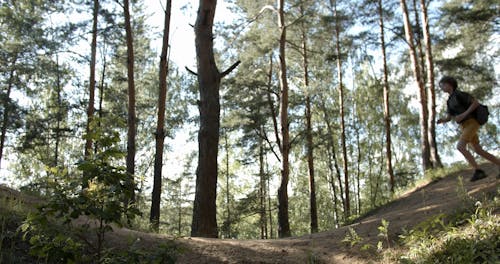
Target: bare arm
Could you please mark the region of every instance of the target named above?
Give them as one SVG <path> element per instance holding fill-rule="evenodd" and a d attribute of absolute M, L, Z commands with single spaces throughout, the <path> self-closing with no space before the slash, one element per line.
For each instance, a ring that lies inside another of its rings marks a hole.
<path fill-rule="evenodd" d="M 437 120 L 437 124 L 440 124 L 445 123 L 451 121 L 452 117 L 451 115 L 447 114 L 448 115 L 444 118 L 441 118 Z"/>

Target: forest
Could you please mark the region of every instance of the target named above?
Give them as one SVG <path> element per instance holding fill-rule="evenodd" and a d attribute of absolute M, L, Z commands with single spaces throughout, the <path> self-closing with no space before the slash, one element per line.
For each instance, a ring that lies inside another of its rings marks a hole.
<path fill-rule="evenodd" d="M 46 221 L 47 217 L 59 217 L 66 222 L 84 215 L 100 220 L 99 239 L 103 238 L 110 222 L 134 229 L 180 237 L 202 237 L 234 239 L 276 239 L 328 231 L 347 225 L 371 211 L 387 203 L 428 175 L 464 162 L 456 147 L 458 136 L 456 124 L 436 125 L 436 120 L 446 114 L 446 94 L 438 87 L 439 78 L 453 75 L 458 81 L 460 90 L 469 92 L 490 109 L 490 120 L 481 128 L 480 139 L 484 148 L 499 155 L 500 102 L 498 81 L 500 60 L 500 3 L 492 0 L 226 0 L 173 1 L 169 0 L 2 0 L 0 6 L 0 184 L 46 200 L 47 204 L 34 221 Z M 179 34 L 175 17 L 189 17 L 190 42 L 171 44 Z M 183 45 L 195 49 L 192 59 L 184 55 Z M 160 29 L 150 23 L 153 15 L 161 21 Z M 160 8 L 151 13 L 152 1 Z"/>

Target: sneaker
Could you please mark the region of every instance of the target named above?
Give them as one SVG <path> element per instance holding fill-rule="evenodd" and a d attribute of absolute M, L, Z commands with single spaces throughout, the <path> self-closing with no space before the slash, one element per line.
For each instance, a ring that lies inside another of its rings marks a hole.
<path fill-rule="evenodd" d="M 487 177 L 487 176 L 484 171 L 480 169 L 476 169 L 471 179 L 469 180 L 472 182 L 482 179 Z"/>

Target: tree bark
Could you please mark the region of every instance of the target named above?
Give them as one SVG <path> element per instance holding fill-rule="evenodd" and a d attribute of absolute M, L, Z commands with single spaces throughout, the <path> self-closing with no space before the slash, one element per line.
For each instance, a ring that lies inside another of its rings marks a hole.
<path fill-rule="evenodd" d="M 439 155 L 437 146 L 436 137 L 436 98 L 434 81 L 435 77 L 434 74 L 434 70 L 432 48 L 431 37 L 429 27 L 429 22 L 428 11 L 425 0 L 420 0 L 421 7 L 423 16 L 423 35 L 425 44 L 427 72 L 427 79 L 429 88 L 428 91 L 429 106 L 428 131 L 428 137 L 430 148 L 430 157 L 432 164 L 434 168 L 440 168 L 443 166 Z"/>
<path fill-rule="evenodd" d="M 157 232 L 159 231 L 160 211 L 161 198 L 162 180 L 163 156 L 165 133 L 165 111 L 166 105 L 167 83 L 168 70 L 169 64 L 168 60 L 169 44 L 169 37 L 171 13 L 171 0 L 167 0 L 165 12 L 163 37 L 162 50 L 160 58 L 159 75 L 159 96 L 158 103 L 157 126 L 155 135 L 156 145 L 155 161 L 154 162 L 154 179 L 152 195 L 152 200 L 150 216 L 150 222 L 154 230 Z"/>
<path fill-rule="evenodd" d="M 217 1 L 215 0 L 200 0 L 196 23 L 195 24 L 195 40 L 197 59 L 197 75 L 200 94 L 199 108 L 200 114 L 200 128 L 198 134 L 198 144 L 199 148 L 195 198 L 194 202 L 192 223 L 191 230 L 191 236 L 196 237 L 210 237 L 214 238 L 218 237 L 218 233 L 216 217 L 216 195 L 218 166 L 217 162 L 219 141 L 220 117 L 220 99 L 219 90 L 221 78 L 230 73 L 240 62 L 235 63 L 227 70 L 221 73 L 216 66 L 213 47 L 213 24 Z"/>
<path fill-rule="evenodd" d="M 422 165 L 424 171 L 432 168 L 432 165 L 430 161 L 430 156 L 428 136 L 428 125 L 427 120 L 428 116 L 427 105 L 427 98 L 426 94 L 425 87 L 422 81 L 418 58 L 417 55 L 413 37 L 413 33 L 409 17 L 407 5 L 405 0 L 400 0 L 404 20 L 405 34 L 409 47 L 409 51 L 415 80 L 419 91 L 420 109 L 420 116 L 419 120 L 420 128 L 420 133 L 422 157 Z"/>
<path fill-rule="evenodd" d="M 287 190 L 289 178 L 289 159 L 290 143 L 289 132 L 288 109 L 289 102 L 288 101 L 288 95 L 289 89 L 287 79 L 286 57 L 285 53 L 286 35 L 286 27 L 284 17 L 284 0 L 279 0 L 279 7 L 278 14 L 279 26 L 281 31 L 279 45 L 280 76 L 279 76 L 281 91 L 281 121 L 282 143 L 281 149 L 282 157 L 281 183 L 278 192 L 278 216 L 279 228 L 278 232 L 280 238 L 291 236 L 291 233 L 289 223 L 288 200 L 288 195 Z"/>
<path fill-rule="evenodd" d="M 391 146 L 392 142 L 391 137 L 391 119 L 389 99 L 390 89 L 388 79 L 388 72 L 386 51 L 385 42 L 385 34 L 383 12 L 383 7 L 382 0 L 378 0 L 379 23 L 380 29 L 380 34 L 381 46 L 383 62 L 383 81 L 384 89 L 383 93 L 384 101 L 384 121 L 385 125 L 386 147 L 386 167 L 390 180 L 390 189 L 391 193 L 394 193 L 395 183 L 393 168 L 392 163 L 392 151 Z"/>

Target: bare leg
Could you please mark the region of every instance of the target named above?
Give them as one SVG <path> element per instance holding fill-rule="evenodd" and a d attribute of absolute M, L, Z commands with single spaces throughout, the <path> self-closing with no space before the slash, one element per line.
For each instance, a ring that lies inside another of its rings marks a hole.
<path fill-rule="evenodd" d="M 500 167 L 500 160 L 490 153 L 486 151 L 478 144 L 472 144 L 474 150 L 477 154 Z"/>
<path fill-rule="evenodd" d="M 457 145 L 457 149 L 460 151 L 467 161 L 472 168 L 476 170 L 478 169 L 478 165 L 475 160 L 471 153 L 467 150 L 467 142 L 460 140 Z"/>

